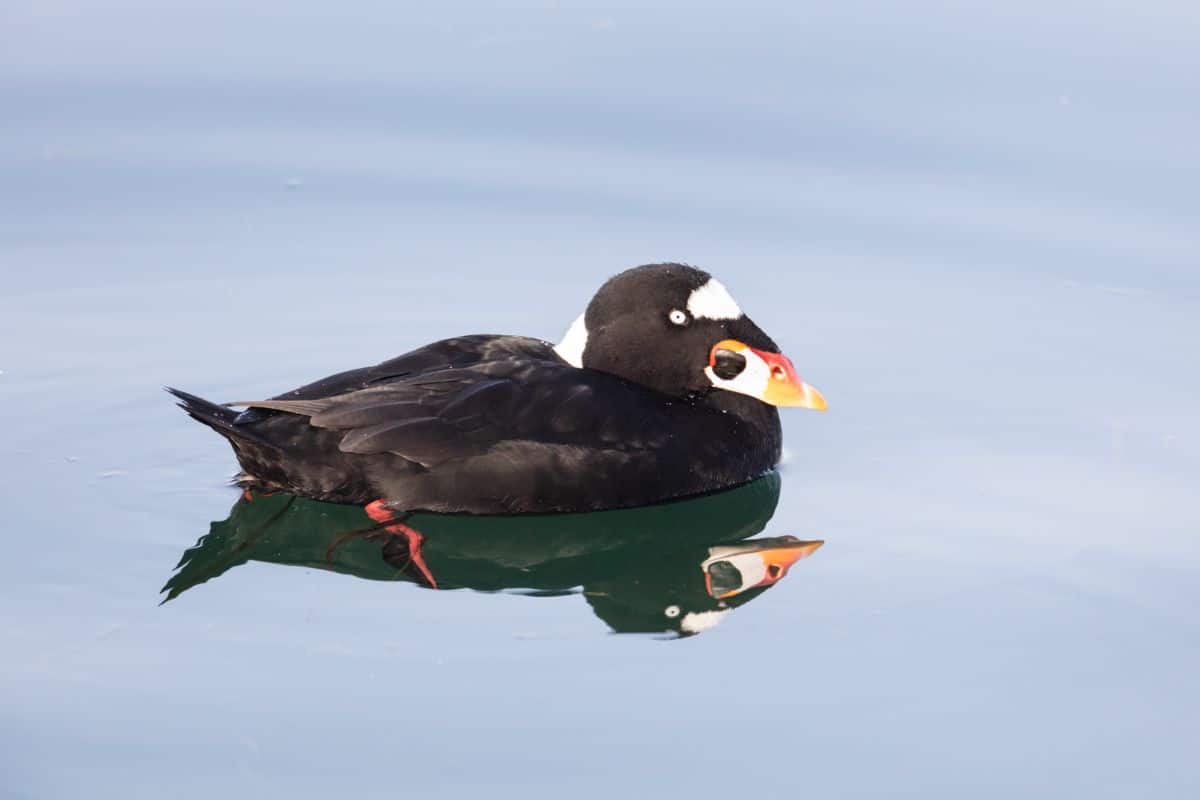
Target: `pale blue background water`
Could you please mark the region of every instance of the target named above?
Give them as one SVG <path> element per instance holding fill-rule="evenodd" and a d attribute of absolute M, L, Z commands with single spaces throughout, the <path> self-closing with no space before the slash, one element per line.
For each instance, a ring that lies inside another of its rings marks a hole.
<path fill-rule="evenodd" d="M 1200 13 L 1192 3 L 828 4 L 512 4 L 39 2 L 8 3 L 0 14 L 0 470 L 6 516 L 0 582 L 0 795 L 8 797 L 408 796 L 689 796 L 1186 798 L 1197 796 L 1200 533 L 1196 348 L 1200 341 L 1200 96 Z M 554 600 L 433 591 L 251 564 L 159 608 L 156 594 L 178 557 L 232 502 L 228 448 L 171 406 L 162 383 L 221 399 L 272 392 L 453 334 L 491 330 L 557 337 L 605 276 L 635 263 L 683 259 L 715 271 L 831 402 L 828 414 L 788 413 L 783 499 L 768 532 L 829 541 L 785 581 L 705 635 L 677 642 L 608 635 L 579 596 Z"/>

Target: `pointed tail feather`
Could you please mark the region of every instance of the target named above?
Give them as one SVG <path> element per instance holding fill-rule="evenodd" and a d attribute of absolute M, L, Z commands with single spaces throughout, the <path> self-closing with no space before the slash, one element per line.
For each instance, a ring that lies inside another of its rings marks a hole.
<path fill-rule="evenodd" d="M 243 425 L 237 425 L 235 422 L 240 412 L 225 406 L 211 402 L 195 395 L 172 387 L 163 387 L 166 391 L 181 401 L 177 405 L 194 419 L 212 428 L 229 439 L 251 441 L 271 447 L 277 446 Z"/>

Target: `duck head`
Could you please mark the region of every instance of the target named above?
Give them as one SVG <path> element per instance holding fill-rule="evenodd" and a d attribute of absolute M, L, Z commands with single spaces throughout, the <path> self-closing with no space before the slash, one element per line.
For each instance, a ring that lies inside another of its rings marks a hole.
<path fill-rule="evenodd" d="M 599 289 L 584 313 L 573 324 L 555 352 L 573 366 L 607 372 L 671 396 L 684 396 L 718 389 L 747 395 L 774 406 L 795 406 L 824 411 L 826 403 L 820 392 L 803 381 L 772 339 L 745 315 L 725 286 L 707 272 L 682 264 L 664 263 L 635 267 L 612 278 Z"/>
<path fill-rule="evenodd" d="M 787 575 L 789 566 L 815 552 L 824 542 L 819 540 L 804 541 L 790 536 L 735 541 L 705 548 L 684 547 L 667 555 L 631 564 L 621 573 L 605 580 L 592 581 L 584 586 L 585 597 L 595 613 L 617 632 L 665 633 L 687 636 L 701 633 L 723 622 L 733 610 L 753 600 Z"/>

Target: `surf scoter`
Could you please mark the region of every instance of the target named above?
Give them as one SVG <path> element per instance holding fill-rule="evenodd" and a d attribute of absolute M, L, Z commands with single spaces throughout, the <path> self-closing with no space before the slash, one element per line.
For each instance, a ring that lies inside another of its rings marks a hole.
<path fill-rule="evenodd" d="M 781 429 L 776 405 L 825 409 L 824 397 L 802 380 L 771 338 L 746 316 L 723 285 L 708 273 L 686 265 L 669 263 L 634 267 L 606 281 L 558 345 L 522 336 L 474 335 L 442 340 L 371 367 L 343 372 L 266 400 L 217 404 L 171 388 L 185 412 L 229 439 L 243 472 L 234 480 L 246 489 L 281 490 L 321 500 L 364 505 L 380 521 L 395 511 L 421 510 L 489 514 L 583 511 L 637 506 L 717 490 L 750 481 L 775 467 L 781 455 Z"/>

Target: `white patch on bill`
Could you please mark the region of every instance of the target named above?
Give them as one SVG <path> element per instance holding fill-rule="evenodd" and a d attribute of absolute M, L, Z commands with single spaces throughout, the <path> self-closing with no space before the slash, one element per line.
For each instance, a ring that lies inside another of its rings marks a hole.
<path fill-rule="evenodd" d="M 743 313 L 739 306 L 722 283 L 712 277 L 706 284 L 692 291 L 688 300 L 687 307 L 692 316 L 697 319 L 730 320 L 740 318 Z"/>
<path fill-rule="evenodd" d="M 585 314 L 581 314 L 572 324 L 566 333 L 563 339 L 554 349 L 557 354 L 574 367 L 583 368 L 583 354 L 587 344 L 588 334 L 585 322 Z"/>
<path fill-rule="evenodd" d="M 711 366 L 705 368 L 705 374 L 716 388 L 722 389 L 746 395 L 760 399 L 764 397 L 771 377 L 770 368 L 763 359 L 747 348 L 739 352 L 746 360 L 746 366 L 744 370 L 731 380 L 726 380 L 719 377 Z"/>
<path fill-rule="evenodd" d="M 690 612 L 684 615 L 680 621 L 680 627 L 684 632 L 696 634 L 712 628 L 719 624 L 730 611 L 730 608 L 701 612 Z"/>

